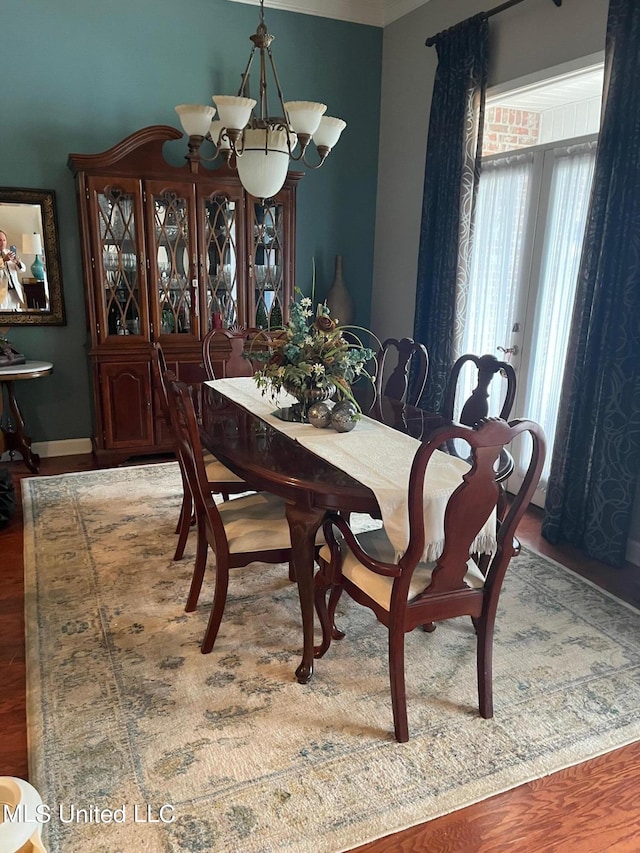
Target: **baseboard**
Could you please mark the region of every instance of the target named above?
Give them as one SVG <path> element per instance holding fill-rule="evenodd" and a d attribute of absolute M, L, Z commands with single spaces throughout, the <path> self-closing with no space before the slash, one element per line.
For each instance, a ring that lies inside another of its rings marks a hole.
<path fill-rule="evenodd" d="M 626 558 L 629 562 L 640 567 L 640 541 L 631 539 L 627 540 Z"/>
<path fill-rule="evenodd" d="M 80 438 L 55 441 L 36 442 L 32 444 L 32 451 L 42 457 L 51 457 L 72 455 L 89 453 L 93 452 L 90 438 Z M 6 452 L 0 457 L 0 461 L 9 461 L 9 453 Z M 14 458 L 21 458 L 21 454 L 17 451 Z"/>
<path fill-rule="evenodd" d="M 34 443 L 31 448 L 42 457 L 50 457 L 71 455 L 88 453 L 92 453 L 92 444 L 90 438 L 73 439 Z"/>

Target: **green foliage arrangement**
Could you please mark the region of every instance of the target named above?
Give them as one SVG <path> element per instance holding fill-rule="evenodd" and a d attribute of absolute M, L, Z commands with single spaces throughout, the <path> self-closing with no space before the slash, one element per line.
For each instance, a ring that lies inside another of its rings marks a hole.
<path fill-rule="evenodd" d="M 281 332 L 275 334 L 268 349 L 250 353 L 251 361 L 264 362 L 254 375 L 256 383 L 265 393 L 269 390 L 277 392 L 283 389 L 295 395 L 312 388 L 335 388 L 339 399 L 348 399 L 355 403 L 351 385 L 361 376 L 374 381 L 365 366 L 374 356 L 373 350 L 363 345 L 355 333 L 350 332 L 348 340 L 345 336 L 346 327 L 341 327 L 330 315 L 330 311 L 326 304 L 319 303 L 314 313 L 312 298 L 301 296 L 301 292 L 297 290 L 300 298 L 290 304 L 290 319 Z"/>

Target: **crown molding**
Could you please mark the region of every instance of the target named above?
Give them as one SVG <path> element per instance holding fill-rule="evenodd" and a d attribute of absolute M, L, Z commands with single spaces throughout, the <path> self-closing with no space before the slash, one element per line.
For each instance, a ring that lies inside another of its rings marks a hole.
<path fill-rule="evenodd" d="M 429 0 L 265 0 L 265 7 L 341 20 L 373 26 L 383 27 L 425 4 Z M 259 6 L 259 0 L 230 0 L 230 2 L 237 2 Z"/>
<path fill-rule="evenodd" d="M 383 12 L 383 20 L 382 27 L 408 14 L 421 6 L 425 5 L 430 0 L 382 0 Z"/>

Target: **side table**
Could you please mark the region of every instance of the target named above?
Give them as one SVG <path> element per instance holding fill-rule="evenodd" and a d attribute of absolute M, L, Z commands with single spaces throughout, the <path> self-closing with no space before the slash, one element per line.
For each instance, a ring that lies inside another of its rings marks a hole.
<path fill-rule="evenodd" d="M 29 361 L 19 365 L 0 366 L 0 452 L 8 450 L 12 459 L 16 450 L 20 452 L 27 467 L 34 473 L 39 473 L 40 457 L 31 450 L 31 439 L 26 435 L 24 419 L 15 396 L 14 383 L 21 380 L 36 379 L 51 374 L 53 370 L 53 363 L 44 361 Z M 7 393 L 8 410 L 3 410 L 5 388 Z"/>

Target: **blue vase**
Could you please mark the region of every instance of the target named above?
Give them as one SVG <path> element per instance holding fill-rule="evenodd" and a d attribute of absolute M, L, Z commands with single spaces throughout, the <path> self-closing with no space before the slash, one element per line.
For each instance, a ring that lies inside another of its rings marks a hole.
<path fill-rule="evenodd" d="M 44 281 L 44 268 L 38 254 L 36 254 L 35 259 L 31 267 L 32 277 L 38 281 Z"/>

